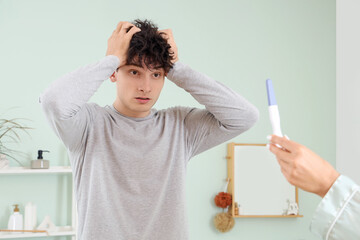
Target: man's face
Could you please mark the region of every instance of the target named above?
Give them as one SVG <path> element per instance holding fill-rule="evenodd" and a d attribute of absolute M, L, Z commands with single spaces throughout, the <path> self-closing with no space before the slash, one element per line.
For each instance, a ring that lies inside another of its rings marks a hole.
<path fill-rule="evenodd" d="M 141 67 L 133 65 L 124 65 L 117 70 L 111 78 L 111 82 L 116 82 L 117 92 L 117 97 L 114 103 L 114 107 L 122 114 L 130 117 L 141 118 L 145 117 L 149 114 L 152 107 L 156 102 L 159 96 L 164 84 L 165 73 L 164 69 L 149 69 L 145 66 Z"/>

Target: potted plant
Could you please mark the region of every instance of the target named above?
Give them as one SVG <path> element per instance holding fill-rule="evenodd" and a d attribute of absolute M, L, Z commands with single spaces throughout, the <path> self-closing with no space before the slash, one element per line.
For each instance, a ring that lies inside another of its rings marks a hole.
<path fill-rule="evenodd" d="M 15 158 L 15 154 L 21 153 L 21 151 L 18 151 L 5 146 L 5 144 L 19 143 L 21 139 L 20 134 L 22 132 L 28 134 L 27 130 L 32 128 L 24 126 L 23 125 L 19 123 L 22 119 L 18 118 L 13 118 L 15 119 L 0 119 L 0 168 L 8 167 L 9 163 L 7 159 L 12 159 L 18 163 L 19 165 L 23 166 L 20 161 L 19 161 Z"/>

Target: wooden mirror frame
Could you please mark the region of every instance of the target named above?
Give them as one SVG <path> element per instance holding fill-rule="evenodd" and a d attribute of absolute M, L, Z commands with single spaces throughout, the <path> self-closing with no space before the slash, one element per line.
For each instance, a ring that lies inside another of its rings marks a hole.
<path fill-rule="evenodd" d="M 232 217 L 237 218 L 290 218 L 303 217 L 303 215 L 249 215 L 235 215 L 235 188 L 234 183 L 235 175 L 234 152 L 235 146 L 266 146 L 266 144 L 254 144 L 244 143 L 246 144 L 232 142 L 228 144 L 227 149 L 227 162 L 228 178 L 229 182 L 227 192 L 233 196 L 232 199 L 231 211 Z M 295 200 L 299 208 L 298 192 L 298 189 L 299 188 L 295 187 Z"/>

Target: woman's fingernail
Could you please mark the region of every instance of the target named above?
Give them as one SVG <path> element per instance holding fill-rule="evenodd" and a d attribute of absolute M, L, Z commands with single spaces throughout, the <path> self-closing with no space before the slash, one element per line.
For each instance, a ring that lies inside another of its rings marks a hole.
<path fill-rule="evenodd" d="M 286 135 L 283 136 L 288 140 L 290 140 L 290 138 Z"/>
<path fill-rule="evenodd" d="M 266 148 L 269 149 L 270 149 L 270 144 L 266 144 Z"/>
<path fill-rule="evenodd" d="M 270 135 L 268 135 L 267 138 L 269 140 L 271 140 L 272 136 Z"/>

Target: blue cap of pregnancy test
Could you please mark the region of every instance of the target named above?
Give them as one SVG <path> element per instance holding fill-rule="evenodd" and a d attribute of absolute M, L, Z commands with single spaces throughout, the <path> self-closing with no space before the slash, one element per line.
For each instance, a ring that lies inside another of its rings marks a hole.
<path fill-rule="evenodd" d="M 268 104 L 269 106 L 273 105 L 277 105 L 277 104 L 274 91 L 272 81 L 271 79 L 267 79 L 266 82 L 267 90 L 268 100 Z"/>

